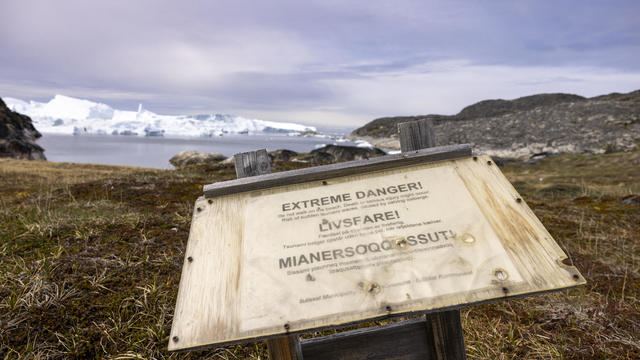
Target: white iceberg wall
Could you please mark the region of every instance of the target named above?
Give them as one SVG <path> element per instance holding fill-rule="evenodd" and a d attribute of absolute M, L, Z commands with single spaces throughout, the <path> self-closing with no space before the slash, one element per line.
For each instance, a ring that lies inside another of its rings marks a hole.
<path fill-rule="evenodd" d="M 139 106 L 138 111 L 127 111 L 114 109 L 105 104 L 60 95 L 56 95 L 52 100 L 46 103 L 28 102 L 13 98 L 4 98 L 5 102 L 10 109 L 31 117 L 36 128 L 43 133 L 72 134 L 116 134 L 144 136 L 149 135 L 184 136 L 215 136 L 224 134 L 281 133 L 297 133 L 307 131 L 316 131 L 315 127 L 292 123 L 277 122 L 246 118 L 234 115 L 224 115 L 218 114 L 189 116 L 185 115 L 177 116 L 156 114 Z"/>

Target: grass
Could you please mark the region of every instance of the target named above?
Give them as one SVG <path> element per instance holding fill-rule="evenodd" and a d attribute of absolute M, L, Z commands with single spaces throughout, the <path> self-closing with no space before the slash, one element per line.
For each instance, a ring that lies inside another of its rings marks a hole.
<path fill-rule="evenodd" d="M 0 160 L 0 359 L 91 358 L 124 359 L 153 358 L 266 359 L 266 350 L 262 342 L 193 353 L 169 354 L 166 349 L 194 199 L 202 194 L 202 184 L 235 178 L 233 166 L 177 171 L 78 164 Z M 461 309 L 467 351 L 469 359 L 640 359 L 640 197 L 633 197 L 640 193 L 640 151 L 597 155 L 564 155 L 545 159 L 536 164 L 510 163 L 503 170 L 587 280 L 586 286 L 545 295 Z M 276 172 L 304 165 L 276 163 L 273 167 Z"/>

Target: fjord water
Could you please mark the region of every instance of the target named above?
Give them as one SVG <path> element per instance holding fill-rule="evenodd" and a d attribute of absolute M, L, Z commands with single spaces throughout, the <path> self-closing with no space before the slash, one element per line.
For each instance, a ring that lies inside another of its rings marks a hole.
<path fill-rule="evenodd" d="M 226 156 L 231 156 L 236 153 L 266 148 L 269 151 L 281 149 L 287 149 L 299 152 L 308 152 L 319 146 L 337 142 L 329 138 L 277 135 L 231 135 L 211 137 L 189 137 L 179 138 L 97 135 L 84 135 L 80 136 L 48 134 L 42 136 L 37 143 L 45 149 L 45 155 L 49 161 L 60 162 L 69 162 L 135 166 L 159 168 L 172 168 L 168 160 L 177 153 L 187 150 L 195 150 L 203 152 L 220 153 Z M 341 145 L 355 145 L 351 142 L 342 141 Z"/>

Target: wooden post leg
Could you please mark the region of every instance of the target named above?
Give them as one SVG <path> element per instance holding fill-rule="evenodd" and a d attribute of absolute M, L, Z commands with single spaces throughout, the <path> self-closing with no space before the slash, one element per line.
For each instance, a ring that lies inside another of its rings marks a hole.
<path fill-rule="evenodd" d="M 426 322 L 428 341 L 433 344 L 432 347 L 435 352 L 435 358 L 440 360 L 459 359 L 461 360 L 466 359 L 466 354 L 460 314 L 460 310 L 451 310 L 427 315 Z"/>
<path fill-rule="evenodd" d="M 302 360 L 302 354 L 301 347 L 299 339 L 297 335 L 290 335 L 288 336 L 267 340 L 267 344 L 269 356 L 270 360 Z"/>
<path fill-rule="evenodd" d="M 234 161 L 237 177 L 240 178 L 262 175 L 271 173 L 270 160 L 266 149 L 236 154 L 234 156 Z M 302 360 L 299 339 L 297 335 L 290 335 L 268 340 L 267 343 L 268 351 L 270 359 L 275 360 Z"/>
<path fill-rule="evenodd" d="M 435 352 L 436 359 L 441 360 L 462 360 L 466 359 L 466 354 L 459 310 L 451 310 L 428 315 L 426 320 L 428 342 L 430 346 Z M 398 124 L 398 129 L 401 147 L 402 152 L 414 151 L 425 148 L 436 146 L 434 127 L 431 119 L 420 120 Z"/>

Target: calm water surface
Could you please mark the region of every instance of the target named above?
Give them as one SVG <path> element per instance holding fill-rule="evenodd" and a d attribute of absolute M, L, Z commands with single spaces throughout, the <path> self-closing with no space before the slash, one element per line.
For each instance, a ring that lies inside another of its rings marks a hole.
<path fill-rule="evenodd" d="M 45 155 L 49 161 L 60 162 L 70 162 L 136 166 L 160 168 L 172 168 L 168 160 L 177 153 L 187 150 L 195 150 L 203 152 L 220 153 L 226 156 L 231 156 L 236 153 L 265 148 L 269 151 L 281 149 L 288 149 L 300 152 L 308 152 L 323 144 L 334 143 L 330 138 L 306 137 L 279 135 L 232 135 L 208 138 L 175 138 L 124 136 L 100 135 L 86 135 L 80 136 L 44 134 L 37 143 L 45 149 Z M 354 145 L 350 142 L 343 142 L 342 145 Z"/>

